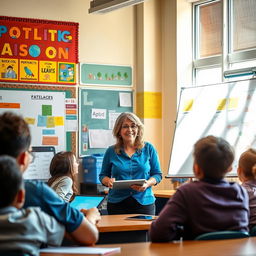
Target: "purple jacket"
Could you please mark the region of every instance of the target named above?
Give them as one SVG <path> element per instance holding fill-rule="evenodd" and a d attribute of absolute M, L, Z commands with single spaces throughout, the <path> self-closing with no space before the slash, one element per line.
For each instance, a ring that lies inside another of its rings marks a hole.
<path fill-rule="evenodd" d="M 184 233 L 183 239 L 193 239 L 197 236 L 204 233 L 216 231 L 227 230 L 248 231 L 249 213 L 249 202 L 248 195 L 245 189 L 236 183 L 230 183 L 223 180 L 216 182 L 203 180 L 205 181 L 197 181 L 185 184 L 178 188 L 175 194 L 169 200 L 163 209 L 160 213 L 159 218 L 152 223 L 150 231 L 150 235 L 152 242 L 165 242 L 175 240 L 180 233 L 180 225 L 184 228 L 183 235 Z"/>

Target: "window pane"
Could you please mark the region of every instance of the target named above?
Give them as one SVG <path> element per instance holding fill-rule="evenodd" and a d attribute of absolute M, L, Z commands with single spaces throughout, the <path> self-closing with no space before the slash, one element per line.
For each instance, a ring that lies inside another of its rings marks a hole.
<path fill-rule="evenodd" d="M 201 5 L 199 10 L 200 20 L 200 36 L 199 34 L 200 41 L 200 45 L 199 50 L 200 54 L 200 58 L 210 56 L 221 54 L 222 50 L 221 44 L 222 38 L 222 7 L 221 2 L 217 1 L 219 2 L 213 2 L 205 5 Z"/>
<path fill-rule="evenodd" d="M 222 82 L 221 80 L 222 80 L 221 68 L 219 67 L 215 67 L 217 68 L 198 69 L 196 71 L 196 85 L 201 85 L 214 84 Z"/>
<path fill-rule="evenodd" d="M 233 0 L 233 51 L 237 51 L 245 49 L 254 48 L 256 47 L 256 1 L 254 0 Z"/>

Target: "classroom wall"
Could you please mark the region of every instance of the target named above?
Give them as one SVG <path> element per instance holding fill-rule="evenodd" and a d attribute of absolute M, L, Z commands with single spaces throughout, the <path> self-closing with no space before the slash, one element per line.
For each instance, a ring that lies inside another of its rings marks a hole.
<path fill-rule="evenodd" d="M 184 15 L 186 16 L 189 9 L 183 11 L 191 5 L 185 0 L 148 0 L 144 3 L 133 7 L 127 7 L 104 15 L 88 14 L 90 0 L 18 0 L 6 1 L 0 0 L 0 15 L 9 16 L 33 18 L 79 22 L 79 62 L 104 64 L 127 65 L 133 66 L 133 71 L 134 77 L 133 81 L 135 92 L 158 92 L 162 94 L 162 118 L 144 118 L 145 128 L 145 139 L 155 145 L 158 151 L 164 176 L 167 174 L 176 116 L 177 100 L 177 85 L 191 82 L 190 76 L 185 73 L 191 63 L 188 44 L 189 36 L 185 30 L 189 27 L 188 23 L 183 23 L 181 19 Z M 170 180 L 163 179 L 160 185 L 153 189 L 170 189 L 171 185 Z"/>
<path fill-rule="evenodd" d="M 103 15 L 88 14 L 90 0 L 77 0 L 73 1 L 67 0 L 16 0 L 8 1 L 0 0 L 0 15 L 9 16 L 33 18 L 56 20 L 79 22 L 79 58 L 80 62 L 109 64 L 124 65 L 133 65 L 134 59 L 134 11 L 133 7 L 128 7 L 112 13 Z"/>

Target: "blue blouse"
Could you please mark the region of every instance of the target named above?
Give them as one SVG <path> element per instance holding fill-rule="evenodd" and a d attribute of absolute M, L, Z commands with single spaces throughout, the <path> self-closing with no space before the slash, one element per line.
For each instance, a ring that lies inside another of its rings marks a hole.
<path fill-rule="evenodd" d="M 109 147 L 106 152 L 103 160 L 102 169 L 99 175 L 99 179 L 102 183 L 102 179 L 106 176 L 118 180 L 143 179 L 149 180 L 148 179 L 153 176 L 158 184 L 161 181 L 162 177 L 158 155 L 155 149 L 152 144 L 146 142 L 144 147 L 140 150 L 137 150 L 130 158 L 122 149 L 120 154 L 117 154 L 114 149 L 114 146 Z M 145 205 L 151 204 L 155 202 L 155 198 L 151 186 L 141 193 L 132 189 L 122 189 L 124 190 L 110 189 L 108 196 L 108 201 L 112 203 L 117 203 L 125 199 L 130 196 L 134 197 L 140 204 Z"/>

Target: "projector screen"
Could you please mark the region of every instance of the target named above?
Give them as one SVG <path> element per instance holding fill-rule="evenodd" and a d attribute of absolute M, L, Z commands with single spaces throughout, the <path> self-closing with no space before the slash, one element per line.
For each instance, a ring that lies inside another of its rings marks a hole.
<path fill-rule="evenodd" d="M 235 148 L 235 159 L 232 171 L 227 175 L 232 176 L 237 176 L 237 162 L 241 153 L 251 147 L 256 148 L 256 79 L 246 80 L 205 86 L 182 88 L 181 91 L 177 116 L 176 125 L 172 147 L 168 173 L 167 177 L 194 177 L 193 170 L 193 146 L 198 139 L 210 135 L 221 137 L 227 140 Z"/>

